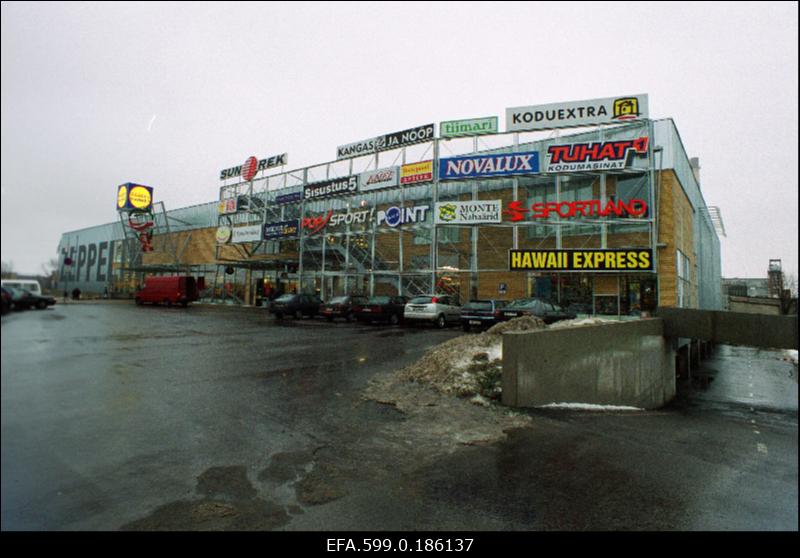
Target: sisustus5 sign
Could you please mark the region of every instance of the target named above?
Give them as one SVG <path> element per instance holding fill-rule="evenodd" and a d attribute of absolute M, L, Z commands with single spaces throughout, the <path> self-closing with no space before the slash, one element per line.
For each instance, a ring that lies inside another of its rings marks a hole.
<path fill-rule="evenodd" d="M 538 151 L 503 154 L 497 154 L 481 156 L 469 156 L 441 159 L 439 170 L 439 179 L 444 180 L 481 177 L 496 177 L 512 175 L 537 174 L 540 172 Z"/>
<path fill-rule="evenodd" d="M 358 187 L 358 175 L 350 175 L 350 176 L 328 180 L 311 184 L 305 185 L 303 191 L 303 200 L 311 200 L 355 193 Z"/>

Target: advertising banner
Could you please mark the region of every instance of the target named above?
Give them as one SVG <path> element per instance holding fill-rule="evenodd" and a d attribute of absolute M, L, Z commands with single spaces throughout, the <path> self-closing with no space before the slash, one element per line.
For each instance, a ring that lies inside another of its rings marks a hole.
<path fill-rule="evenodd" d="M 262 225 L 253 225 L 251 226 L 232 227 L 231 243 L 259 242 L 262 238 Z"/>
<path fill-rule="evenodd" d="M 604 203 L 598 199 L 555 202 L 536 202 L 526 208 L 521 201 L 511 201 L 502 214 L 510 215 L 510 222 L 522 221 L 530 212 L 530 219 L 578 218 L 615 217 L 641 217 L 647 215 L 648 206 L 643 199 L 617 200 L 608 200 Z"/>
<path fill-rule="evenodd" d="M 299 220 L 296 219 L 286 221 L 267 223 L 264 226 L 263 238 L 266 240 L 278 240 L 297 237 L 299 230 Z"/>
<path fill-rule="evenodd" d="M 296 193 L 285 194 L 276 196 L 275 201 L 276 204 L 281 205 L 296 203 L 301 201 L 303 196 L 301 192 L 294 192 Z"/>
<path fill-rule="evenodd" d="M 499 132 L 498 121 L 498 117 L 494 116 L 490 117 L 464 120 L 444 121 L 440 123 L 440 137 L 445 138 L 471 136 L 487 134 L 495 134 Z"/>
<path fill-rule="evenodd" d="M 220 174 L 220 180 L 242 176 L 244 167 L 245 180 L 250 180 L 260 171 L 277 166 L 287 165 L 288 161 L 288 153 L 272 156 L 264 159 L 258 160 L 256 166 L 254 166 L 256 160 L 255 157 L 251 157 L 242 165 L 222 170 Z"/>
<path fill-rule="evenodd" d="M 399 148 L 405 146 L 428 141 L 434 140 L 434 124 L 431 123 L 406 130 L 387 134 L 380 136 L 359 141 L 337 147 L 337 160 L 359 156 L 371 153 Z"/>
<path fill-rule="evenodd" d="M 430 208 L 429 204 L 420 206 L 404 207 L 393 206 L 385 209 L 377 211 L 376 220 L 377 226 L 386 225 L 390 227 L 396 227 L 403 224 L 410 224 L 420 222 L 424 222 L 426 218 L 427 212 Z"/>
<path fill-rule="evenodd" d="M 506 108 L 506 127 L 508 132 L 523 131 L 544 130 L 558 128 L 620 123 L 648 118 L 648 94 L 635 95 L 605 98 L 571 102 Z"/>
<path fill-rule="evenodd" d="M 439 179 L 444 180 L 483 177 L 495 177 L 515 175 L 534 174 L 539 173 L 539 151 L 517 153 L 485 155 L 481 156 L 467 156 L 452 158 L 440 159 Z"/>
<path fill-rule="evenodd" d="M 399 183 L 399 167 L 392 167 L 364 172 L 359 175 L 359 188 L 362 192 L 397 186 Z"/>
<path fill-rule="evenodd" d="M 400 169 L 400 183 L 404 185 L 428 182 L 433 180 L 433 160 L 403 165 Z"/>
<path fill-rule="evenodd" d="M 153 188 L 147 186 L 131 183 L 126 183 L 118 186 L 117 211 L 148 210 L 152 207 L 153 201 Z"/>
<path fill-rule="evenodd" d="M 219 226 L 216 231 L 215 236 L 217 243 L 224 244 L 229 242 L 231 238 L 232 234 L 231 227 L 227 226 Z"/>
<path fill-rule="evenodd" d="M 303 200 L 312 200 L 325 198 L 344 195 L 354 194 L 358 187 L 358 174 L 305 185 L 303 191 Z"/>
<path fill-rule="evenodd" d="M 548 161 L 544 172 L 567 172 L 613 170 L 623 169 L 627 167 L 633 153 L 642 156 L 647 155 L 648 137 L 640 137 L 635 139 L 601 142 L 579 143 L 549 146 L 547 153 Z"/>
<path fill-rule="evenodd" d="M 477 200 L 475 201 L 462 201 L 440 202 L 436 203 L 435 208 L 435 223 L 440 224 L 465 225 L 488 223 L 501 223 L 501 200 Z"/>
<path fill-rule="evenodd" d="M 218 204 L 218 213 L 223 214 L 236 213 L 238 209 L 238 202 L 237 198 L 227 198 L 229 199 L 221 200 Z"/>
<path fill-rule="evenodd" d="M 626 272 L 653 271 L 652 249 L 635 249 L 541 250 L 520 250 L 510 249 L 509 254 L 509 270 L 540 271 L 622 271 Z"/>

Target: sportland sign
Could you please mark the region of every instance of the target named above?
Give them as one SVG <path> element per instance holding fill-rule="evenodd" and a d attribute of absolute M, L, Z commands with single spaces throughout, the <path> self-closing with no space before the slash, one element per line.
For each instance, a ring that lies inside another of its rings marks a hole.
<path fill-rule="evenodd" d="M 634 95 L 596 99 L 563 103 L 506 108 L 506 128 L 507 132 L 545 130 L 559 128 L 621 123 L 649 118 L 647 93 Z"/>

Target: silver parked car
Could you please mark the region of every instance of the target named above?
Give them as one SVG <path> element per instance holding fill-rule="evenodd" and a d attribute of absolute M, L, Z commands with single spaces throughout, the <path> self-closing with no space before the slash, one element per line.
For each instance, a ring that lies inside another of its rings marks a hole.
<path fill-rule="evenodd" d="M 422 295 L 413 298 L 406 304 L 404 312 L 404 319 L 407 323 L 426 322 L 434 323 L 438 328 L 443 328 L 449 323 L 456 323 L 460 322 L 461 309 L 451 295 Z"/>

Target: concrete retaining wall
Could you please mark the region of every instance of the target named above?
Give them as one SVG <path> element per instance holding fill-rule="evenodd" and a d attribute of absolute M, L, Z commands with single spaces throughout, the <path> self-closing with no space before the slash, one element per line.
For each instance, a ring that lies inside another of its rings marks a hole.
<path fill-rule="evenodd" d="M 676 308 L 659 308 L 655 314 L 664 320 L 664 334 L 669 337 L 683 337 L 711 341 L 718 344 L 742 345 L 766 348 L 798 349 L 798 316 L 772 316 L 764 314 L 756 314 Z"/>
<path fill-rule="evenodd" d="M 674 398 L 676 392 L 675 357 L 668 340 L 664 338 L 664 323 L 659 318 L 582 327 L 503 334 L 503 403 L 510 406 L 530 407 L 556 403 L 582 403 L 639 407 L 649 409 L 661 407 Z"/>

